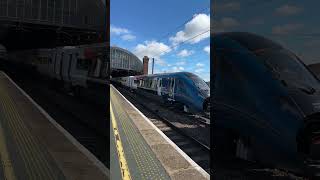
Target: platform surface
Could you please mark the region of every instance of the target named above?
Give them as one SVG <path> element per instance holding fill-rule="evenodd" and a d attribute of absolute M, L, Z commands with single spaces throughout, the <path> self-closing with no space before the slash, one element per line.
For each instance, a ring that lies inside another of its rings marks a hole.
<path fill-rule="evenodd" d="M 111 165 L 110 169 L 111 173 L 110 175 L 111 179 L 177 179 L 189 180 L 194 179 L 200 180 L 210 178 L 206 172 L 198 166 L 185 154 L 176 146 L 137 109 L 129 102 L 111 85 L 110 88 L 110 117 L 111 123 L 110 128 L 111 156 L 110 154 Z"/>
<path fill-rule="evenodd" d="M 0 179 L 39 180 L 62 180 L 66 179 L 83 180 L 89 179 L 102 180 L 109 179 L 109 170 L 87 150 L 81 145 L 67 132 L 59 125 L 38 105 L 22 90 L 4 73 L 0 71 L 0 159 L 1 163 L 0 170 Z"/>

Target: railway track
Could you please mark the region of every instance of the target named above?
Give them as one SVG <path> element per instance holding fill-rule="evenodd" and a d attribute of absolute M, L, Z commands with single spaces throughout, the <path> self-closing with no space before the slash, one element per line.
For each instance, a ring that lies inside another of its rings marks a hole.
<path fill-rule="evenodd" d="M 147 106 L 142 102 L 136 99 L 140 98 L 133 97 L 132 93 L 131 93 L 124 89 L 117 87 L 125 97 L 147 116 L 153 124 L 157 127 L 169 138 L 183 151 L 196 163 L 207 172 L 210 174 L 210 147 L 201 142 L 188 134 L 176 126 L 167 119 L 162 116 L 158 112 L 154 111 Z"/>

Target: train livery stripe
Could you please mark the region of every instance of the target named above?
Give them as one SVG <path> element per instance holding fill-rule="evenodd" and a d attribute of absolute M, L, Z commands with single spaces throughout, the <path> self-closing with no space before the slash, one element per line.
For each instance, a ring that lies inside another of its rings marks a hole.
<path fill-rule="evenodd" d="M 110 111 L 112 122 L 113 129 L 115 141 L 116 141 L 116 146 L 119 159 L 119 162 L 121 171 L 122 179 L 125 180 L 131 180 L 131 177 L 127 162 L 125 158 L 124 150 L 122 144 L 118 128 L 117 123 L 115 119 L 114 113 L 113 110 L 111 103 L 110 104 Z"/>

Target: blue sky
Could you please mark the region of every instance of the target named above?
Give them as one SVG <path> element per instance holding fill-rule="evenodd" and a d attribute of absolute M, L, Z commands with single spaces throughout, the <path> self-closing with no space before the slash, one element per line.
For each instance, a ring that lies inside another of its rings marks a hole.
<path fill-rule="evenodd" d="M 320 48 L 320 29 L 319 18 L 320 13 L 319 9 L 320 5 L 320 1 L 316 0 L 301 1 L 297 0 L 272 0 L 268 1 L 254 0 L 217 0 L 215 8 L 216 12 L 212 20 L 214 26 L 213 31 L 217 32 L 220 31 L 245 31 L 259 34 L 271 39 L 281 44 L 295 53 L 307 64 L 320 63 L 319 46 Z"/>
<path fill-rule="evenodd" d="M 206 81 L 210 81 L 210 50 L 209 46 L 210 42 L 209 37 L 210 15 L 210 0 L 160 0 L 116 0 L 110 1 L 111 17 L 111 26 L 110 30 L 111 40 L 111 45 L 113 45 L 127 49 L 137 55 L 140 59 L 145 55 L 155 58 L 155 73 L 168 72 L 185 71 L 192 72 L 198 75 Z M 149 73 L 151 73 L 151 62 L 149 68 Z"/>

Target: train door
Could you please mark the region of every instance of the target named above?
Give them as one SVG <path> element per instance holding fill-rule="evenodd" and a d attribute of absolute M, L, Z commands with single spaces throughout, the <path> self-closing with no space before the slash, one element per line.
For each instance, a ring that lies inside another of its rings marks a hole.
<path fill-rule="evenodd" d="M 72 55 L 73 57 L 72 53 L 69 52 L 71 51 L 67 51 L 64 56 L 62 60 L 62 77 L 64 81 L 69 82 L 70 82 L 70 78 L 69 74 L 70 70 L 70 65 L 72 64 L 70 64 L 72 61 Z"/>
<path fill-rule="evenodd" d="M 187 93 L 187 88 L 182 78 L 177 78 L 176 81 L 175 92 L 175 96 L 176 100 L 182 102 L 186 99 L 188 98 Z"/>
<path fill-rule="evenodd" d="M 90 59 L 86 58 L 84 55 L 84 50 L 83 48 L 78 51 L 77 51 L 75 56 L 74 67 L 72 73 L 72 84 L 76 86 L 85 87 L 86 89 L 87 85 L 87 79 L 89 68 L 91 63 Z"/>
<path fill-rule="evenodd" d="M 135 78 L 137 77 L 134 77 L 132 78 L 133 82 L 132 87 L 133 89 L 137 89 L 137 88 L 139 81 Z"/>
<path fill-rule="evenodd" d="M 68 81 L 71 82 L 72 80 L 71 76 L 72 64 L 74 57 L 73 58 L 74 54 L 72 53 L 69 54 L 68 70 Z"/>
<path fill-rule="evenodd" d="M 64 52 L 57 51 L 56 57 L 55 68 L 55 77 L 60 80 L 62 80 L 62 64 L 64 53 Z"/>
<path fill-rule="evenodd" d="M 103 57 L 100 52 L 96 52 L 100 49 L 92 49 L 91 56 L 89 57 L 91 62 L 92 62 L 91 67 L 89 71 L 89 77 L 87 80 L 88 92 L 90 95 L 90 97 L 94 98 L 95 102 L 104 103 L 107 101 L 108 93 L 106 92 L 107 86 L 107 82 L 105 78 L 103 78 Z M 124 83 L 129 83 L 130 78 L 126 78 Z"/>
<path fill-rule="evenodd" d="M 50 50 L 49 62 L 48 67 L 48 73 L 49 77 L 54 78 L 54 70 L 55 60 L 55 56 L 56 54 L 54 49 Z"/>
<path fill-rule="evenodd" d="M 162 78 L 158 78 L 157 85 L 157 95 L 160 96 L 161 96 L 162 86 Z"/>
<path fill-rule="evenodd" d="M 53 67 L 52 76 L 53 78 L 57 78 L 56 72 L 57 70 L 56 71 L 57 67 L 58 56 L 58 52 L 56 49 L 54 52 L 54 56 Z"/>
<path fill-rule="evenodd" d="M 72 52 L 72 57 L 70 62 L 69 63 L 68 75 L 70 82 L 72 86 L 74 85 L 76 69 L 76 65 L 78 56 L 79 56 L 78 49 L 74 49 Z"/>
<path fill-rule="evenodd" d="M 169 97 L 169 101 L 170 100 L 174 101 L 175 99 L 174 100 L 175 88 L 174 90 L 175 86 L 175 78 L 171 77 L 173 78 L 170 78 L 169 83 L 169 90 L 168 88 L 169 94 L 168 93 Z"/>

